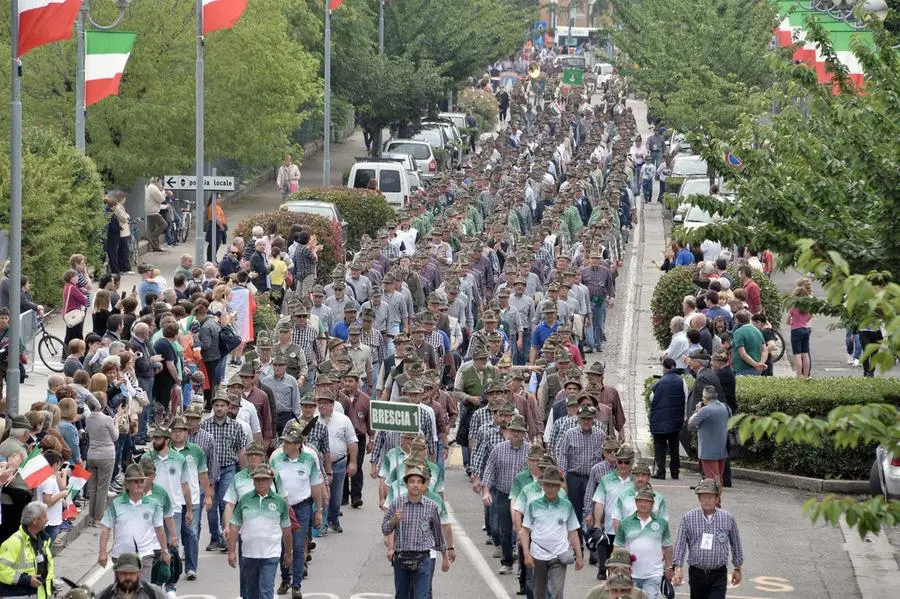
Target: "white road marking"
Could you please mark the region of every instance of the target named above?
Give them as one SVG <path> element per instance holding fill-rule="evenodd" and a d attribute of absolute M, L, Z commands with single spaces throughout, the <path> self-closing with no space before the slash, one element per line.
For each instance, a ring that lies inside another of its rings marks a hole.
<path fill-rule="evenodd" d="M 895 596 L 900 586 L 900 575 L 892 548 L 885 534 L 874 535 L 870 534 L 866 536 L 865 540 L 861 540 L 856 530 L 850 528 L 842 518 L 840 522 L 840 527 L 845 539 L 844 547 L 850 558 L 862 599 L 880 599 L 884 597 Z"/>
<path fill-rule="evenodd" d="M 455 514 L 449 502 L 445 502 L 450 522 L 453 530 L 454 542 L 457 545 L 465 552 L 475 568 L 487 584 L 488 588 L 496 599 L 511 599 L 509 594 L 505 589 L 471 539 L 455 517 Z"/>

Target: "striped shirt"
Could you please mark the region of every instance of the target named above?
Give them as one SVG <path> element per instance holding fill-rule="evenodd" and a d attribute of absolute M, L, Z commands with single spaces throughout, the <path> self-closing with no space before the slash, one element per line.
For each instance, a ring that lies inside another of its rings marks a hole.
<path fill-rule="evenodd" d="M 439 508 L 435 502 L 425 497 L 421 497 L 417 502 L 412 501 L 407 495 L 402 495 L 391 503 L 385 513 L 382 523 L 382 533 L 387 536 L 394 532 L 394 551 L 414 551 L 421 552 L 433 550 L 443 553 L 447 548 L 441 527 Z M 399 511 L 402 515 L 400 523 L 396 527 L 392 522 L 394 515 Z"/>
<path fill-rule="evenodd" d="M 215 441 L 210 433 L 201 428 L 195 433 L 188 434 L 188 441 L 199 446 L 206 456 L 210 484 L 213 485 L 218 481 L 220 468 L 217 457 Z"/>
<path fill-rule="evenodd" d="M 316 341 L 319 333 L 312 327 L 308 325 L 302 328 L 292 327 L 292 342 L 303 350 L 306 356 L 307 363 L 310 369 L 314 369 L 322 359 L 319 355 L 320 350 Z"/>
<path fill-rule="evenodd" d="M 480 428 L 492 424 L 492 414 L 490 408 L 486 405 L 475 410 L 470 418 L 469 429 L 469 439 L 477 439 Z"/>
<path fill-rule="evenodd" d="M 215 418 L 208 418 L 201 423 L 201 429 L 209 433 L 213 438 L 215 445 L 215 456 L 221 469 L 237 464 L 239 453 L 249 442 L 241 425 L 235 420 L 228 418 L 221 424 L 217 423 Z"/>
<path fill-rule="evenodd" d="M 592 502 L 592 498 L 601 479 L 615 469 L 606 459 L 592 466 L 588 482 L 586 488 L 583 503 L 585 516 L 591 514 L 593 507 Z"/>
<path fill-rule="evenodd" d="M 673 565 L 681 567 L 686 558 L 690 566 L 708 570 L 727 567 L 730 546 L 734 568 L 740 567 L 744 561 L 739 531 L 734 518 L 727 511 L 717 508 L 712 516 L 707 517 L 699 507 L 691 510 L 683 516 L 676 536 Z M 711 549 L 703 549 L 704 538 L 707 534 L 712 536 L 706 538 L 711 541 Z"/>
<path fill-rule="evenodd" d="M 384 344 L 381 332 L 373 328 L 367 331 L 364 328 L 361 332 L 360 339 L 361 343 L 369 346 L 372 351 L 372 359 L 373 365 L 382 363 L 384 359 Z"/>
<path fill-rule="evenodd" d="M 492 448 L 486 464 L 482 484 L 487 488 L 493 488 L 505 494 L 510 495 L 513 480 L 527 463 L 528 446 L 523 442 L 517 449 L 513 447 L 511 441 L 503 441 Z"/>
<path fill-rule="evenodd" d="M 491 424 L 481 428 L 476 439 L 475 451 L 472 456 L 471 463 L 472 472 L 483 480 L 486 465 L 492 449 L 498 444 L 504 441 L 503 435 L 499 426 L 495 424 Z"/>
<path fill-rule="evenodd" d="M 564 472 L 571 472 L 588 476 L 593 465 L 602 459 L 602 447 L 606 436 L 604 432 L 593 426 L 591 431 L 586 433 L 579 427 L 568 430 L 560 443 L 557 459 L 560 470 Z"/>

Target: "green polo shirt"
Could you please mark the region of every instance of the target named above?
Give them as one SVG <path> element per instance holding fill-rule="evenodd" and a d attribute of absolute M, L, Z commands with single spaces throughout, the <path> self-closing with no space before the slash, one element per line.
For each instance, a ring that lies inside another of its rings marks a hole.
<path fill-rule="evenodd" d="M 263 497 L 255 493 L 244 495 L 236 504 L 230 523 L 240 528 L 242 545 L 241 551 L 243 558 L 264 559 L 276 558 L 281 555 L 282 530 L 291 527 L 287 503 L 285 499 L 270 489 L 267 495 Z"/>

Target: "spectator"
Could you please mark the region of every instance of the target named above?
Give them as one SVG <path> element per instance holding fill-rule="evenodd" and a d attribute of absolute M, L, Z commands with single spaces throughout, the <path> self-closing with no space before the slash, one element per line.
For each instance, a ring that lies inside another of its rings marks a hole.
<path fill-rule="evenodd" d="M 315 236 L 305 230 L 301 230 L 296 237 L 297 248 L 293 256 L 294 268 L 294 279 L 298 294 L 302 297 L 307 297 L 312 288 L 316 278 L 316 267 L 318 259 L 317 254 L 323 247 L 316 244 Z"/>
<path fill-rule="evenodd" d="M 69 493 L 66 480 L 66 473 L 60 469 L 63 464 L 63 456 L 55 450 L 45 450 L 42 455 L 53 470 L 53 474 L 35 488 L 35 500 L 43 503 L 47 509 L 47 525 L 45 530 L 49 534 L 51 546 L 55 541 L 63 521 L 63 504 Z"/>
<path fill-rule="evenodd" d="M 31 499 L 31 493 L 27 485 L 19 474 L 16 473 L 7 478 L 6 484 L 0 488 L 0 542 L 4 541 L 15 533 L 25 507 Z M 8 417 L 8 425 L 9 435 L 0 445 L 0 455 L 7 463 L 7 468 L 14 472 L 25 462 L 30 451 L 31 437 L 31 426 L 28 420 L 22 415 Z"/>
<path fill-rule="evenodd" d="M 162 182 L 158 177 L 153 177 L 145 189 L 145 198 L 144 203 L 146 219 L 147 233 L 146 238 L 150 246 L 150 251 L 155 252 L 166 252 L 160 246 L 159 236 L 166 231 L 168 225 L 165 217 L 161 215 L 161 210 L 166 199 L 162 189 Z"/>
<path fill-rule="evenodd" d="M 760 289 L 758 285 L 752 278 L 753 269 L 750 265 L 744 264 L 739 269 L 739 273 L 741 286 L 746 292 L 746 301 L 748 309 L 752 314 L 758 313 L 763 309 L 761 298 Z M 738 297 L 737 290 L 734 297 Z"/>
<path fill-rule="evenodd" d="M 775 350 L 775 331 L 767 319 L 764 313 L 753 314 L 751 318 L 752 324 L 762 333 L 764 342 L 764 356 L 762 360 L 765 364 L 765 370 L 762 371 L 762 376 L 773 376 L 773 362 L 772 357 Z"/>
<path fill-rule="evenodd" d="M 684 326 L 684 318 L 680 316 L 674 316 L 670 322 L 670 330 L 672 337 L 669 345 L 659 358 L 661 362 L 670 357 L 678 365 L 684 362 L 690 345 Z M 676 371 L 684 372 L 681 367 L 677 366 Z"/>
<path fill-rule="evenodd" d="M 73 377 L 76 371 L 83 369 L 83 362 L 86 350 L 86 345 L 84 340 L 80 339 L 72 339 L 68 344 L 68 354 L 64 363 L 63 374 L 66 377 Z"/>
<path fill-rule="evenodd" d="M 96 392 L 87 405 L 91 412 L 86 419 L 85 427 L 89 440 L 86 463 L 86 468 L 91 475 L 87 483 L 87 492 L 89 499 L 89 513 L 95 526 L 99 524 L 105 511 L 108 493 L 113 474 L 116 455 L 116 443 L 118 439 L 121 425 L 125 418 L 124 409 L 119 410 L 114 419 L 105 413 L 107 396 L 105 392 Z M 104 382 L 100 379 L 92 380 L 92 386 Z"/>
<path fill-rule="evenodd" d="M 698 439 L 698 456 L 700 460 L 704 478 L 714 479 L 721 488 L 727 449 L 727 423 L 730 416 L 730 410 L 719 400 L 719 396 L 715 388 L 711 386 L 704 386 L 702 393 L 702 404 L 698 404 L 696 411 L 691 415 L 688 421 L 688 428 L 697 431 Z M 719 498 L 717 505 L 722 504 Z"/>
<path fill-rule="evenodd" d="M 91 297 L 90 293 L 93 289 L 93 285 L 87 270 L 85 257 L 81 254 L 73 254 L 70 258 L 70 267 L 77 272 L 77 280 L 76 284 L 78 288 L 85 296 L 89 305 L 91 301 Z"/>
<path fill-rule="evenodd" d="M 207 245 L 206 256 L 207 261 L 213 262 L 217 253 L 212 250 L 226 243 L 228 226 L 226 218 L 221 201 L 217 201 L 215 214 L 216 220 L 216 239 L 214 244 L 211 236 L 212 210 L 212 195 L 211 193 L 206 202 L 205 219 L 204 227 L 205 231 L 205 240 Z M 217 200 L 221 199 L 220 195 Z"/>
<path fill-rule="evenodd" d="M 107 329 L 107 323 L 111 315 L 110 296 L 108 291 L 101 289 L 95 294 L 92 310 L 92 320 L 93 332 L 101 336 L 105 334 Z"/>
<path fill-rule="evenodd" d="M 673 480 L 679 479 L 680 461 L 678 443 L 679 435 L 684 422 L 685 405 L 688 395 L 687 382 L 676 372 L 677 362 L 671 358 L 665 358 L 663 362 L 664 375 L 654 384 L 651 395 L 649 418 L 650 433 L 653 437 L 656 468 L 653 478 L 664 480 L 666 456 L 668 453 L 670 473 Z"/>
<path fill-rule="evenodd" d="M 83 313 L 80 321 L 72 325 L 66 324 L 66 331 L 64 342 L 67 346 L 72 339 L 83 339 L 84 314 L 88 305 L 88 299 L 77 285 L 79 273 L 73 269 L 69 269 L 64 274 L 62 280 L 64 285 L 63 290 L 63 315 L 79 310 Z"/>
<path fill-rule="evenodd" d="M 60 416 L 60 420 L 57 425 L 57 429 L 71 452 L 71 456 L 70 461 L 77 464 L 82 464 L 82 459 L 80 448 L 80 434 L 75 424 L 79 418 L 76 400 L 68 397 L 60 400 L 59 406 Z"/>
<path fill-rule="evenodd" d="M 50 537 L 45 533 L 48 517 L 46 505 L 40 501 L 28 502 L 10 525 L 14 527 L 13 532 L 0 546 L 0 597 L 34 597 L 42 599 L 53 596 L 54 578 L 54 559 Z"/>
<path fill-rule="evenodd" d="M 175 348 L 179 331 L 178 324 L 172 320 L 164 324 L 162 328 L 162 337 L 154 344 L 154 353 L 162 356 L 162 368 L 156 372 L 153 384 L 154 412 L 157 422 L 161 415 L 163 419 L 168 419 L 170 413 L 175 413 L 182 402 L 181 389 L 184 369 L 183 362 Z"/>
<path fill-rule="evenodd" d="M 194 310 L 195 320 L 192 326 L 195 337 L 195 346 L 199 347 L 201 356 L 209 383 L 209 388 L 204 390 L 204 395 L 207 406 L 211 406 L 211 401 L 214 394 L 215 387 L 223 381 L 225 370 L 225 358 L 220 351 L 219 337 L 223 324 L 221 319 L 225 319 L 225 324 L 229 323 L 227 313 L 222 313 L 218 319 L 208 312 L 208 301 L 201 299 L 195 303 Z"/>
<path fill-rule="evenodd" d="M 750 313 L 744 309 L 735 314 L 736 326 L 733 332 L 733 347 L 735 351 L 733 357 L 733 368 L 736 376 L 749 375 L 758 375 L 765 371 L 767 367 L 766 363 L 767 351 L 763 334 L 757 327 L 750 325 L 751 319 Z"/>
<path fill-rule="evenodd" d="M 791 331 L 791 350 L 795 359 L 795 371 L 797 376 L 801 378 L 809 378 L 811 369 L 810 354 L 811 314 L 795 306 L 791 306 L 788 313 L 788 321 Z M 809 297 L 811 284 L 807 279 L 800 279 L 792 293 L 792 297 Z"/>

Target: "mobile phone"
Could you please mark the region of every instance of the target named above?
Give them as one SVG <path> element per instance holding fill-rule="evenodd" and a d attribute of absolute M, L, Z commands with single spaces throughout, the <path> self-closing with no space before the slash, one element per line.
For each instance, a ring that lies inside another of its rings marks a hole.
<path fill-rule="evenodd" d="M 61 465 L 60 469 L 63 470 L 70 468 L 70 463 L 66 461 L 64 461 Z"/>

